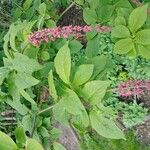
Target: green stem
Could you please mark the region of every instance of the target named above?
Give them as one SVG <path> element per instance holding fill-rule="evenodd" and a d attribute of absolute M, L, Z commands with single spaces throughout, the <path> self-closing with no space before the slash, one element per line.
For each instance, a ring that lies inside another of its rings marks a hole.
<path fill-rule="evenodd" d="M 46 112 L 50 110 L 55 106 L 53 105 L 49 107 L 40 111 L 38 114 L 38 115 L 42 115 L 41 114 Z"/>

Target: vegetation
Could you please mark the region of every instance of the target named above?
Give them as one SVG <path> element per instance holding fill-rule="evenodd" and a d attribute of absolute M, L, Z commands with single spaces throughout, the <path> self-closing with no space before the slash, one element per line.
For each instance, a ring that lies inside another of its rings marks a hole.
<path fill-rule="evenodd" d="M 149 1 L 123 0 L 55 0 L 9 0 L 11 1 L 1 0 L 0 6 L 0 72 L 0 149 L 5 150 L 64 150 L 69 148 L 60 140 L 62 133 L 62 129 L 57 126 L 61 125 L 63 129 L 69 127 L 73 132 L 78 141 L 78 149 L 97 150 L 146 150 L 150 149 L 148 145 L 140 144 L 133 129 L 137 125 L 144 123 L 149 113 L 150 107 L 149 103 L 150 93 L 150 28 Z M 67 21 L 68 25 L 63 26 L 63 20 L 68 20 L 67 11 L 79 11 L 79 15 L 77 19 L 73 19 L 74 25 Z M 80 23 L 79 18 L 83 19 L 81 25 L 75 25 Z"/>

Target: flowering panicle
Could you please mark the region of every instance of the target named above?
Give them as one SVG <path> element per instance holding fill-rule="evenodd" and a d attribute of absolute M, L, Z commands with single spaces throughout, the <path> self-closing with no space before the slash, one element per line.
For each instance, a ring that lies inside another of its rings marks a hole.
<path fill-rule="evenodd" d="M 129 80 L 126 82 L 124 82 L 118 85 L 117 90 L 117 91 L 121 97 L 137 96 L 144 95 L 144 91 L 146 90 L 150 91 L 150 80 Z"/>
<path fill-rule="evenodd" d="M 98 32 L 108 32 L 106 31 L 110 32 L 111 30 L 111 28 L 107 26 L 98 26 L 94 27 L 90 26 L 74 26 L 70 25 L 70 26 L 59 27 L 51 28 L 46 28 L 39 31 L 33 33 L 29 36 L 29 40 L 33 45 L 38 46 L 43 42 L 55 41 L 56 39 L 61 38 L 67 38 L 71 35 L 75 37 L 75 38 L 79 38 L 83 36 L 84 34 L 85 36 L 85 33 L 95 30 Z"/>

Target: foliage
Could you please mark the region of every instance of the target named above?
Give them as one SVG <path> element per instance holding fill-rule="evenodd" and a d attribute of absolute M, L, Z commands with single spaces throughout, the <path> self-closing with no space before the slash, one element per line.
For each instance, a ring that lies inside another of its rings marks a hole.
<path fill-rule="evenodd" d="M 142 104 L 140 104 L 129 102 L 130 103 L 120 102 L 119 99 L 113 96 L 109 98 L 104 100 L 104 105 L 111 108 L 115 111 L 120 113 L 122 117 L 122 122 L 124 126 L 128 128 L 132 128 L 134 126 L 138 124 L 144 123 L 145 117 L 147 115 L 148 111 L 147 107 L 146 109 Z"/>
<path fill-rule="evenodd" d="M 14 132 L 10 131 L 0 123 L 0 128 L 8 134 L 10 133 L 14 136 L 13 140 L 7 135 L 1 132 L 0 149 L 8 149 L 9 146 L 12 150 L 23 149 L 31 150 L 35 149 L 56 150 L 65 150 L 65 147 L 59 143 L 60 130 L 55 127 L 55 123 L 57 122 L 66 127 L 70 126 L 76 133 L 81 141 L 83 149 L 104 149 L 121 150 L 119 149 L 137 150 L 141 148 L 140 144 L 136 142 L 134 135 L 131 133 L 125 134 L 118 126 L 116 119 L 121 111 L 123 115 L 121 120 L 128 129 L 137 124 L 143 123 L 145 117 L 148 111 L 141 103 L 137 105 L 135 96 L 128 103 L 129 96 L 125 100 L 117 94 L 115 96 L 111 93 L 117 93 L 116 89 L 117 85 L 123 82 L 138 80 L 149 80 L 150 75 L 149 70 L 150 65 L 149 58 L 149 28 L 147 11 L 148 7 L 147 3 L 137 8 L 130 0 L 87 0 L 89 1 L 77 0 L 73 1 L 67 0 L 62 1 L 34 0 L 29 0 L 21 1 L 15 0 L 9 2 L 8 8 L 12 11 L 8 11 L 10 17 L 7 26 L 1 25 L 3 29 L 0 32 L 0 37 L 4 38 L 0 42 L 0 112 L 4 112 L 6 104 L 10 106 L 15 112 L 16 123 L 18 126 Z M 87 25 L 83 26 L 74 26 L 56 27 L 57 22 L 65 13 L 70 7 L 76 5 L 83 11 L 83 18 Z M 35 38 L 41 40 L 38 44 Z M 3 5 L 7 4 L 4 0 Z"/>
<path fill-rule="evenodd" d="M 149 55 L 148 46 L 149 42 L 148 39 L 149 29 L 144 29 L 140 30 L 142 26 L 143 26 L 147 19 L 147 11 L 148 5 L 144 5 L 133 10 L 129 17 L 128 24 L 127 28 L 125 25 L 121 24 L 113 28 L 112 34 L 112 38 L 114 38 L 118 41 L 115 44 L 114 48 L 114 52 L 118 54 L 127 54 L 131 57 L 141 56 L 147 59 L 149 59 Z M 141 18 L 140 20 L 137 18 Z"/>

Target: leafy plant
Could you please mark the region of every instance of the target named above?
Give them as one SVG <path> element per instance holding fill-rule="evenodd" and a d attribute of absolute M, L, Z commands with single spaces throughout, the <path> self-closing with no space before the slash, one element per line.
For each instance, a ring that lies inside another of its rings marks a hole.
<path fill-rule="evenodd" d="M 118 54 L 126 54 L 132 57 L 141 56 L 147 59 L 149 59 L 149 52 L 148 48 L 149 42 L 149 29 L 143 29 L 142 27 L 146 21 L 147 17 L 147 10 L 148 6 L 146 3 L 146 5 L 139 7 L 133 10 L 129 17 L 128 24 L 128 26 L 125 26 L 121 24 L 113 28 L 112 34 L 112 38 L 114 38 L 118 41 L 115 44 L 114 48 L 114 52 Z M 142 19 L 137 19 L 140 18 Z"/>

